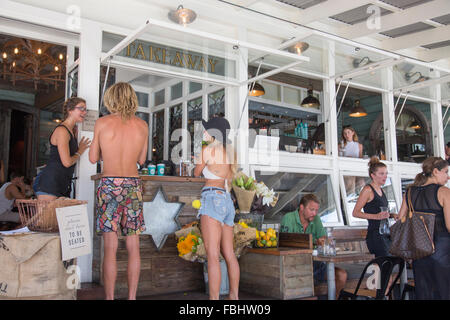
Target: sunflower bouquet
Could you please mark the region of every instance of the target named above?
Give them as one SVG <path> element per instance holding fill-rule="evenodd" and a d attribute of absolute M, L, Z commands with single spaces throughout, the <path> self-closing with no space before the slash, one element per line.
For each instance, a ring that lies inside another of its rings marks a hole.
<path fill-rule="evenodd" d="M 187 254 L 191 253 L 195 254 L 197 252 L 198 246 L 202 244 L 203 242 L 202 238 L 197 234 L 193 232 L 190 232 L 187 236 L 179 238 L 177 245 L 178 253 L 179 251 L 179 256 L 182 257 Z"/>
<path fill-rule="evenodd" d="M 181 229 L 175 232 L 177 240 L 177 247 L 179 255 L 182 259 L 193 262 L 195 261 L 204 262 L 206 259 L 206 252 L 203 240 L 201 236 L 201 232 L 198 226 L 198 222 L 193 222 L 193 223 L 186 225 Z"/>

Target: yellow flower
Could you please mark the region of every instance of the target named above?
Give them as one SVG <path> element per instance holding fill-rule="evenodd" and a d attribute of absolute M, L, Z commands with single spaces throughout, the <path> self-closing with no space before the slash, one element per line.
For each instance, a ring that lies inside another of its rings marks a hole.
<path fill-rule="evenodd" d="M 177 247 L 179 254 L 180 257 L 188 253 L 192 252 L 194 245 L 195 247 L 198 243 L 198 237 L 195 235 L 190 233 L 185 237 L 180 238 L 177 244 Z"/>

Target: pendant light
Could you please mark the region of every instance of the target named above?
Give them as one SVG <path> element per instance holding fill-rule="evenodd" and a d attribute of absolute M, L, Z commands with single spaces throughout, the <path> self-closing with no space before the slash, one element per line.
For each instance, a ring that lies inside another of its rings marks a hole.
<path fill-rule="evenodd" d="M 265 90 L 262 85 L 256 82 L 249 84 L 248 89 L 249 87 L 249 96 L 251 96 L 256 97 L 261 96 L 265 94 Z M 253 90 L 252 88 L 253 86 Z"/>
<path fill-rule="evenodd" d="M 419 121 L 413 120 L 410 125 L 409 128 L 417 130 L 422 128 L 421 127 L 419 123 L 417 122 Z"/>
<path fill-rule="evenodd" d="M 313 96 L 313 87 L 311 84 L 307 92 L 308 94 L 308 96 L 301 102 L 301 106 L 307 108 L 317 108 L 320 106 L 320 102 L 317 98 Z"/>
<path fill-rule="evenodd" d="M 349 116 L 352 117 L 362 117 L 367 116 L 367 112 L 366 111 L 360 104 L 360 100 L 358 98 L 355 102 L 353 107 L 351 111 L 350 112 Z"/>
<path fill-rule="evenodd" d="M 173 10 L 169 12 L 168 16 L 170 20 L 176 23 L 184 25 L 191 23 L 196 19 L 196 14 L 193 10 L 184 8 L 182 5 L 179 5 L 177 9 L 178 10 Z"/>

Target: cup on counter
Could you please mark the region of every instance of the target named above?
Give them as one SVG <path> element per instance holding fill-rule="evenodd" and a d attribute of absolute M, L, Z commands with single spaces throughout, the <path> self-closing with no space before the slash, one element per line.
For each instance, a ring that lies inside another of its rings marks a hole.
<path fill-rule="evenodd" d="M 152 164 L 150 165 L 148 165 L 148 174 L 152 176 L 154 176 L 156 173 L 156 166 Z"/>
<path fill-rule="evenodd" d="M 157 164 L 157 175 L 162 176 L 164 175 L 165 169 L 165 164 Z"/>

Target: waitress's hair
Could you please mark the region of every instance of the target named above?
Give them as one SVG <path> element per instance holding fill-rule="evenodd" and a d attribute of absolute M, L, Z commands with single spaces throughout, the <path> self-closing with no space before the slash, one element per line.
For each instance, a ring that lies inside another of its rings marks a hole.
<path fill-rule="evenodd" d="M 358 136 L 354 128 L 349 125 L 345 125 L 347 126 L 344 126 L 342 130 L 342 134 L 341 135 L 345 145 L 347 144 L 347 140 L 345 139 L 344 132 L 346 129 L 350 130 L 354 133 L 353 137 L 353 141 L 356 142 L 360 141 L 358 140 Z"/>
<path fill-rule="evenodd" d="M 74 110 L 77 105 L 81 103 L 87 104 L 86 103 L 85 99 L 78 97 L 72 97 L 70 98 L 69 98 L 64 102 L 63 107 L 64 119 L 67 119 L 68 115 L 68 112 Z"/>
<path fill-rule="evenodd" d="M 371 175 L 376 173 L 377 172 L 379 168 L 388 167 L 383 163 L 381 162 L 377 156 L 372 156 L 368 164 L 369 168 L 369 176 L 372 180 L 372 176 Z"/>
<path fill-rule="evenodd" d="M 434 169 L 438 169 L 439 171 L 443 169 L 447 166 L 448 166 L 448 162 L 445 160 L 439 157 L 429 157 L 423 162 L 422 167 L 422 172 L 416 175 L 413 185 L 414 186 L 421 186 L 425 184 L 428 178 L 432 177 L 433 171 Z"/>

